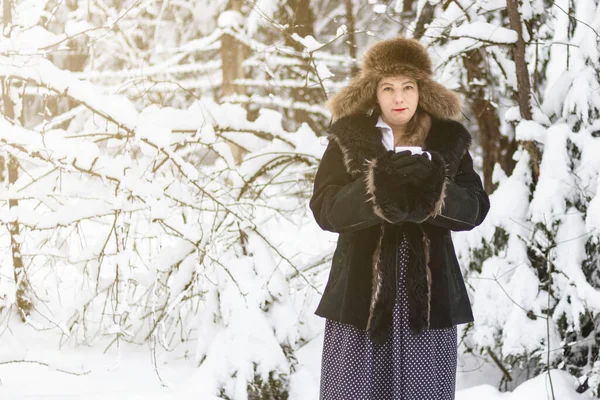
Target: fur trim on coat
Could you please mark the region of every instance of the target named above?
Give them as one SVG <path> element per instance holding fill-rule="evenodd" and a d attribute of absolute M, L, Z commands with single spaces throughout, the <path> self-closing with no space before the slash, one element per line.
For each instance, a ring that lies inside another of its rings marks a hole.
<path fill-rule="evenodd" d="M 368 49 L 364 55 L 362 68 L 356 76 L 337 94 L 328 101 L 328 106 L 332 114 L 333 120 L 356 114 L 367 113 L 375 107 L 377 96 L 377 87 L 381 78 L 401 75 L 407 76 L 416 80 L 419 88 L 419 107 L 435 118 L 458 120 L 461 116 L 461 101 L 455 93 L 432 79 L 432 63 L 426 49 L 415 39 L 395 38 L 377 42 Z"/>

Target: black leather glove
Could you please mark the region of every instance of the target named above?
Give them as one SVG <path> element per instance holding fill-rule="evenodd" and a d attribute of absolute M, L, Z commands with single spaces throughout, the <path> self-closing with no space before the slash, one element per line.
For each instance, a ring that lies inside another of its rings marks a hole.
<path fill-rule="evenodd" d="M 433 172 L 433 163 L 428 159 L 426 155 L 411 155 L 410 151 L 405 151 L 396 153 L 389 158 L 396 172 L 398 183 L 406 183 L 416 185 L 420 184 L 430 178 Z"/>

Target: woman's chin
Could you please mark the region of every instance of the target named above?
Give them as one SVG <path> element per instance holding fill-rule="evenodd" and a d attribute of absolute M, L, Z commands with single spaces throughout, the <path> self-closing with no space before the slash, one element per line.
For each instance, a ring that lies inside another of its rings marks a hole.
<path fill-rule="evenodd" d="M 407 116 L 399 115 L 391 115 L 393 116 L 388 116 L 388 120 L 393 124 L 397 125 L 401 125 L 406 124 L 409 120 L 410 118 L 405 117 Z"/>

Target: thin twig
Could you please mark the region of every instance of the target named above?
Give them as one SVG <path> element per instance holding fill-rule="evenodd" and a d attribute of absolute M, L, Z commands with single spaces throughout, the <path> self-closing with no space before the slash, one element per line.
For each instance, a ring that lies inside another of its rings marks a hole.
<path fill-rule="evenodd" d="M 26 360 L 14 360 L 4 361 L 0 362 L 0 365 L 16 364 L 23 363 L 36 364 L 44 366 L 63 373 L 72 375 L 79 376 L 87 375 L 91 373 L 91 371 L 77 372 L 70 371 L 59 368 L 53 367 L 51 364 L 44 362 L 33 360 Z"/>

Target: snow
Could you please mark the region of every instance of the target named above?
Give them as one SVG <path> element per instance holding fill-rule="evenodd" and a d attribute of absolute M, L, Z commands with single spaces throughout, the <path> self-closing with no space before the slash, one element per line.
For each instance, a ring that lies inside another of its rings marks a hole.
<path fill-rule="evenodd" d="M 384 4 L 375 4 L 373 7 L 373 12 L 377 14 L 385 14 L 386 12 L 387 6 Z"/>
<path fill-rule="evenodd" d="M 218 371 L 192 367 L 186 358 L 175 357 L 164 351 L 157 351 L 155 366 L 148 347 L 130 345 L 122 341 L 118 347 L 113 345 L 106 353 L 92 348 L 52 348 L 52 343 L 47 340 L 35 340 L 40 334 L 28 328 L 17 329 L 9 341 L 5 335 L 0 351 L 0 363 L 12 360 L 26 360 L 32 363 L 0 364 L 2 379 L 0 397 L 13 400 L 28 399 L 75 399 L 112 400 L 151 399 L 162 400 L 204 398 L 217 400 L 216 394 L 205 389 L 214 386 L 212 380 Z M 456 400 L 546 400 L 551 395 L 547 373 L 520 384 L 513 392 L 500 393 L 494 386 L 484 383 L 486 375 L 478 378 L 481 383 L 471 382 L 472 386 L 458 390 L 456 394 Z M 305 345 L 297 354 L 299 364 L 293 375 L 290 390 L 290 400 L 312 400 L 318 397 L 318 381 L 320 374 L 319 356 L 322 346 L 322 334 Z M 589 398 L 575 393 L 576 381 L 565 371 L 551 370 L 555 399 L 574 400 Z M 228 354 L 233 351 L 213 342 L 219 348 L 217 354 L 221 354 L 221 362 L 213 361 L 210 365 L 219 368 L 225 367 Z M 469 372 L 459 372 L 457 386 L 471 374 L 478 374 L 476 370 Z M 214 332 L 215 340 L 224 336 L 226 332 Z M 30 380 L 33 375 L 36 381 L 34 386 Z M 47 363 L 49 367 L 34 362 Z"/>
<path fill-rule="evenodd" d="M 502 44 L 509 44 L 516 43 L 518 35 L 514 30 L 508 29 L 503 27 L 480 21 L 476 21 L 471 23 L 465 23 L 452 29 L 450 33 L 453 36 L 457 38 L 461 37 L 482 40 Z"/>
<path fill-rule="evenodd" d="M 317 63 L 316 69 L 318 75 L 321 80 L 324 80 L 336 76 L 326 67 L 328 66 L 323 63 Z"/>
<path fill-rule="evenodd" d="M 32 22 L 28 28 L 18 27 L 12 30 L 8 39 L 4 37 L 0 38 L 0 53 L 17 53 L 22 56 L 27 55 L 40 55 L 46 53 L 52 48 L 61 48 L 71 38 L 86 36 L 94 37 L 98 35 L 98 28 L 97 28 L 85 21 L 68 21 L 65 25 L 65 32 L 57 35 Z M 33 20 L 40 17 L 40 9 L 35 9 L 32 3 L 26 3 L 19 5 L 19 17 L 29 17 Z M 32 7 L 28 9 L 25 7 Z"/>
<path fill-rule="evenodd" d="M 560 317 L 561 313 L 565 313 L 567 320 L 572 322 L 576 331 L 581 329 L 579 315 L 589 310 L 600 310 L 600 292 L 590 285 L 583 273 L 581 265 L 585 256 L 585 244 L 590 232 L 586 231 L 585 224 L 581 214 L 575 209 L 569 208 L 565 214 L 558 229 L 556 237 L 557 242 L 556 255 L 554 259 L 554 264 L 561 273 L 557 278 L 556 289 L 558 293 L 565 291 L 559 297 L 559 303 L 555 312 L 556 317 Z"/>
<path fill-rule="evenodd" d="M 323 47 L 323 44 L 319 43 L 312 35 L 307 35 L 304 37 L 301 36 L 296 33 L 291 34 L 292 39 L 293 39 L 303 45 L 309 53 L 313 52 Z"/>
<path fill-rule="evenodd" d="M 37 58 L 32 61 L 30 57 L 0 57 L 0 74 L 17 76 L 34 82 L 41 86 L 46 86 L 59 93 L 63 93 L 103 114 L 108 115 L 117 123 L 125 127 L 131 127 L 134 123 L 137 112 L 131 101 L 122 96 L 115 95 L 107 96 L 97 92 L 92 84 L 76 79 L 71 72 L 57 68 L 48 60 Z"/>
<path fill-rule="evenodd" d="M 15 51 L 19 50 L 22 52 L 34 53 L 40 48 L 46 47 L 59 42 L 62 38 L 49 32 L 40 26 L 33 26 L 32 28 L 24 31 L 18 30 L 12 33 L 10 40 L 2 40 L 0 50 L 2 52 Z"/>
<path fill-rule="evenodd" d="M 399 13 L 403 11 L 404 7 L 404 0 L 396 0 L 394 4 L 394 11 L 395 13 Z"/>
<path fill-rule="evenodd" d="M 31 26 L 37 23 L 45 8 L 45 4 L 36 0 L 24 0 L 15 3 L 16 13 L 15 19 L 19 21 L 24 26 Z"/>
<path fill-rule="evenodd" d="M 217 24 L 219 28 L 237 28 L 243 26 L 244 22 L 244 18 L 238 11 L 228 10 L 220 14 L 218 20 Z"/>
<path fill-rule="evenodd" d="M 490 63 L 492 68 L 496 71 L 496 75 L 501 76 L 501 82 L 505 82 L 505 84 L 513 90 L 518 91 L 518 85 L 516 77 L 516 69 L 514 61 L 507 56 L 503 51 L 500 51 L 499 47 L 495 46 L 489 46 L 488 51 L 494 56 L 493 61 Z M 504 118 L 508 120 L 506 113 Z"/>
<path fill-rule="evenodd" d="M 494 388 L 488 385 L 479 386 L 466 390 L 457 393 L 456 400 L 477 400 L 481 399 L 492 400 L 546 400 L 551 397 L 550 380 L 546 374 L 544 374 L 530 380 L 517 387 L 512 393 L 500 393 Z M 550 373 L 552 381 L 552 386 L 554 390 L 554 398 L 564 400 L 577 400 L 589 397 L 578 394 L 573 390 L 575 385 L 571 376 L 567 372 L 554 370 Z"/>
<path fill-rule="evenodd" d="M 531 210 L 531 218 L 533 222 L 541 222 L 549 224 L 554 216 L 559 216 L 564 214 L 566 210 L 565 197 L 561 194 L 570 192 L 570 188 L 575 186 L 574 181 L 574 176 L 568 169 L 567 139 L 571 129 L 565 124 L 558 124 L 549 128 L 545 139 L 543 157 L 540 166 L 540 177 L 530 206 Z"/>
<path fill-rule="evenodd" d="M 576 11 L 576 17 L 583 23 L 577 26 L 573 39 L 574 42 L 578 44 L 578 51 L 580 52 L 583 59 L 598 60 L 600 51 L 597 42 L 597 29 L 600 28 L 600 9 L 595 0 L 583 0 L 578 3 Z"/>
<path fill-rule="evenodd" d="M 0 365 L 0 372 L 3 376 L 0 397 L 7 399 L 63 399 L 67 398 L 88 399 L 173 399 L 172 390 L 161 386 L 146 350 L 140 349 L 121 344 L 118 354 L 113 349 L 106 354 L 92 349 L 53 349 L 46 343 L 39 342 L 27 343 L 20 339 L 12 338 L 10 353 L 3 348 L 1 362 L 23 359 L 32 362 Z M 160 363 L 159 370 L 164 380 L 171 384 L 178 382 L 187 374 L 183 363 L 174 361 L 167 364 Z M 32 376 L 36 377 L 34 386 L 29 380 Z M 33 363 L 35 362 L 47 363 L 49 366 Z M 79 376 L 70 373 L 84 374 Z"/>
<path fill-rule="evenodd" d="M 268 26 L 275 16 L 279 8 L 279 2 L 271 0 L 258 0 L 254 1 L 249 13 L 245 19 L 246 31 L 251 35 L 255 34 L 260 27 Z"/>
<path fill-rule="evenodd" d="M 590 122 L 594 119 L 590 117 L 590 109 L 596 107 L 600 102 L 600 84 L 597 78 L 597 72 L 592 67 L 588 66 L 576 72 L 574 76 L 567 94 L 564 100 L 563 117 L 572 114 L 579 115 L 582 119 L 586 119 L 590 118 Z"/>
<path fill-rule="evenodd" d="M 524 141 L 536 141 L 540 143 L 545 143 L 546 130 L 544 126 L 535 121 L 531 120 L 521 120 L 516 127 L 516 139 Z"/>
<path fill-rule="evenodd" d="M 517 357 L 521 354 L 528 354 L 532 357 L 536 355 L 545 355 L 548 350 L 560 346 L 560 336 L 552 323 L 550 330 L 550 336 L 546 331 L 546 320 L 540 311 L 547 308 L 545 304 L 547 297 L 545 293 L 538 290 L 540 283 L 537 277 L 531 268 L 525 268 L 525 264 L 521 268 L 517 267 L 511 277 L 507 290 L 511 303 L 508 307 L 510 311 L 500 326 L 511 326 L 503 335 L 502 353 L 505 357 L 513 355 Z M 551 351 L 551 360 L 555 359 L 559 354 Z M 529 309 L 523 310 L 519 305 L 524 305 Z M 533 315 L 528 316 L 527 311 Z"/>
<path fill-rule="evenodd" d="M 339 37 L 347 33 L 347 26 L 345 25 L 341 25 L 337 28 L 336 35 L 338 37 Z"/>
<path fill-rule="evenodd" d="M 443 50 L 439 58 L 443 60 L 448 60 L 453 58 L 471 49 L 479 46 L 479 42 L 475 39 L 464 37 L 454 39 L 449 46 Z"/>

